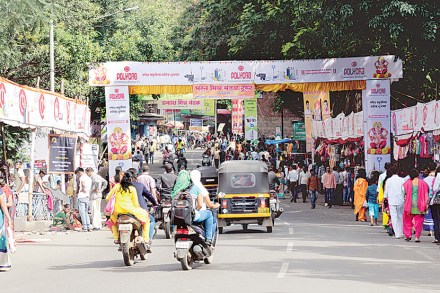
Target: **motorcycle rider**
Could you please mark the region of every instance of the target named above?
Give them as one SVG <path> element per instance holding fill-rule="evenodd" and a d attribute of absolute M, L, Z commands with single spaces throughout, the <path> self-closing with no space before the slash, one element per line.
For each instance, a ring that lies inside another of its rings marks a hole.
<path fill-rule="evenodd" d="M 162 196 L 170 196 L 174 186 L 177 179 L 177 175 L 173 172 L 173 167 L 169 164 L 165 164 L 165 170 L 166 172 L 159 177 L 158 187 L 159 187 Z"/>
<path fill-rule="evenodd" d="M 187 169 L 187 164 L 188 164 L 187 160 L 184 156 L 179 150 L 177 156 L 178 156 L 177 161 L 178 169 L 179 171 L 183 169 L 182 168 L 183 165 L 184 169 Z"/>

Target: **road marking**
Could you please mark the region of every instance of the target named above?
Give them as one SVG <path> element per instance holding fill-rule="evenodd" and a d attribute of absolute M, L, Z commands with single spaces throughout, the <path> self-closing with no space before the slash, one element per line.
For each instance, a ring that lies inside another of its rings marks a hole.
<path fill-rule="evenodd" d="M 291 225 L 289 223 L 285 222 L 282 223 L 285 225 Z"/>
<path fill-rule="evenodd" d="M 287 251 L 288 252 L 292 252 L 293 250 L 293 242 L 289 242 L 287 246 L 286 252 Z"/>
<path fill-rule="evenodd" d="M 286 273 L 287 273 L 289 265 L 289 263 L 288 262 L 284 262 L 281 267 L 280 270 L 277 275 L 276 278 L 284 278 Z"/>
<path fill-rule="evenodd" d="M 293 229 L 294 228 L 289 228 L 289 235 L 293 235 L 294 234 Z"/>

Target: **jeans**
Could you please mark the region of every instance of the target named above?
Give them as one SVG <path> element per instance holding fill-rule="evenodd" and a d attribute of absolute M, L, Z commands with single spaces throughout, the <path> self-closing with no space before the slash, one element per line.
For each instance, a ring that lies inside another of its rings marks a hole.
<path fill-rule="evenodd" d="M 199 223 L 203 222 L 204 226 L 205 226 L 206 240 L 208 241 L 212 241 L 215 229 L 213 215 L 211 211 L 207 210 L 202 210 L 197 212 L 198 214 L 199 215 L 195 217 L 194 222 Z"/>
<path fill-rule="evenodd" d="M 312 191 L 314 190 L 309 190 L 309 194 L 310 202 L 313 209 L 314 207 L 315 209 L 316 205 L 315 203 L 318 195 L 318 191 L 316 190 Z"/>
<path fill-rule="evenodd" d="M 434 222 L 434 235 L 436 240 L 440 241 L 440 205 L 432 205 L 431 207 L 430 205 L 433 220 Z"/>
<path fill-rule="evenodd" d="M 76 201 L 78 201 L 78 205 L 79 211 L 81 217 L 81 221 L 83 226 L 83 230 L 87 230 L 91 229 L 90 220 L 90 218 L 88 212 L 90 204 L 89 198 L 80 198 Z"/>
<path fill-rule="evenodd" d="M 350 202 L 350 191 L 349 186 L 344 186 L 343 189 L 343 203 L 347 203 Z"/>
<path fill-rule="evenodd" d="M 395 235 L 396 238 L 404 236 L 403 235 L 403 216 L 404 206 L 402 205 L 389 205 L 391 220 L 393 228 Z"/>
<path fill-rule="evenodd" d="M 153 164 L 154 162 L 154 153 L 149 153 L 150 163 Z"/>
<path fill-rule="evenodd" d="M 330 206 L 332 206 L 334 202 L 334 189 L 332 188 L 325 188 L 325 202 Z"/>
<path fill-rule="evenodd" d="M 155 221 L 154 217 L 150 214 L 149 216 L 150 220 L 150 227 L 149 236 L 150 240 L 152 240 L 154 236 L 155 228 Z"/>

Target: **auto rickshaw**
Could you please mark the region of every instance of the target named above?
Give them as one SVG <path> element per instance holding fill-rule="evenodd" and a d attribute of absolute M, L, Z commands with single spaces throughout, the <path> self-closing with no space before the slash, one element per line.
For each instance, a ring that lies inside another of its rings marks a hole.
<path fill-rule="evenodd" d="M 268 172 L 268 168 L 266 164 L 258 161 L 241 161 L 227 161 L 221 164 L 218 173 L 219 182 L 218 189 L 218 200 L 220 204 L 218 220 L 219 233 L 223 233 L 223 228 L 235 224 L 241 224 L 244 230 L 247 230 L 249 224 L 257 224 L 266 227 L 268 233 L 272 232 L 275 218 L 279 216 L 282 211 L 272 211 L 271 206 L 271 197 L 269 187 Z"/>
<path fill-rule="evenodd" d="M 206 189 L 208 190 L 211 202 L 212 201 L 216 201 L 218 184 L 218 174 L 217 169 L 213 166 L 201 166 L 196 169 L 199 170 L 201 174 L 201 182 Z"/>

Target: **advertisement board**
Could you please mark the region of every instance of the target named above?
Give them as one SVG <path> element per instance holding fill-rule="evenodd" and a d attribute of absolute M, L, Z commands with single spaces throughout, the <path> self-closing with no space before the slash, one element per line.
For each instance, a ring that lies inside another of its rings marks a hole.
<path fill-rule="evenodd" d="M 48 173 L 63 174 L 73 174 L 75 170 L 75 161 L 76 147 L 77 137 L 75 136 L 59 135 L 52 134 L 48 135 L 49 143 L 49 156 Z"/>
<path fill-rule="evenodd" d="M 204 85 L 194 85 L 193 90 L 194 98 L 197 99 L 255 99 L 255 84 L 242 84 L 224 85 L 206 84 Z"/>
<path fill-rule="evenodd" d="M 258 125 L 257 104 L 257 100 L 255 99 L 250 99 L 248 100 L 244 100 L 245 122 L 245 139 L 253 142 L 257 142 L 258 138 Z"/>

